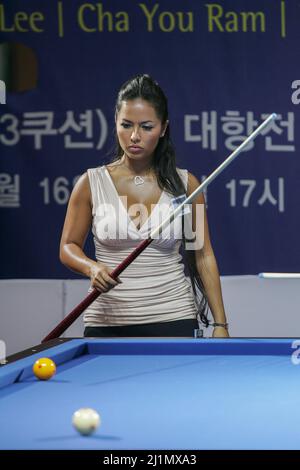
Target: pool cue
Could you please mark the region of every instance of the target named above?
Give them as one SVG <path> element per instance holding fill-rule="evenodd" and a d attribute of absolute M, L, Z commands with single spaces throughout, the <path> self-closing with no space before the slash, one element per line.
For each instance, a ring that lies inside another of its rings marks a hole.
<path fill-rule="evenodd" d="M 162 232 L 162 231 L 167 225 L 172 223 L 175 218 L 181 211 L 185 204 L 192 202 L 200 193 L 204 191 L 211 182 L 234 160 L 249 143 L 255 139 L 258 134 L 268 126 L 270 122 L 276 119 L 277 115 L 273 112 L 266 120 L 261 123 L 259 127 L 250 134 L 239 147 L 236 148 L 222 164 L 218 167 L 196 188 L 194 192 L 183 201 L 160 225 L 151 232 L 148 238 L 144 240 L 111 272 L 110 276 L 115 280 L 154 239 L 156 235 Z M 42 343 L 58 337 L 81 315 L 81 313 L 102 293 L 95 288 L 51 331 L 42 341 Z"/>

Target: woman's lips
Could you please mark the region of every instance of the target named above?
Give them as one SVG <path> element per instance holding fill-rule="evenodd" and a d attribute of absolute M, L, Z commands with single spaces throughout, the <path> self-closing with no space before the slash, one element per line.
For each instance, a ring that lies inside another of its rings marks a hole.
<path fill-rule="evenodd" d="M 128 148 L 130 152 L 134 153 L 138 153 L 142 151 L 143 149 L 141 147 L 137 146 L 131 146 Z"/>

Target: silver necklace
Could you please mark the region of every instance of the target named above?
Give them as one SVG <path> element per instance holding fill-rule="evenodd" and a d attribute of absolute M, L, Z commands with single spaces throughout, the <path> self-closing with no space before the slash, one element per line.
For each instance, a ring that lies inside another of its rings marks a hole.
<path fill-rule="evenodd" d="M 135 185 L 139 185 L 144 184 L 145 180 L 141 176 L 137 175 L 134 177 L 134 181 Z"/>
<path fill-rule="evenodd" d="M 145 183 L 145 179 L 141 176 L 139 175 L 135 175 L 133 179 L 135 185 L 137 186 L 141 185 Z"/>

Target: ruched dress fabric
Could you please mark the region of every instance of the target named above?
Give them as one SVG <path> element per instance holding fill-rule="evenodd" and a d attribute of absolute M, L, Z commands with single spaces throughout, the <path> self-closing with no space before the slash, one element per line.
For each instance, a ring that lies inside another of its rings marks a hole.
<path fill-rule="evenodd" d="M 108 292 L 101 294 L 84 312 L 84 326 L 111 326 L 134 325 L 190 319 L 195 319 L 197 312 L 191 285 L 184 272 L 184 265 L 179 251 L 181 243 L 181 218 L 179 215 L 170 226 L 165 228 L 161 234 L 119 275 L 122 282 Z M 174 196 L 163 190 L 157 204 L 152 207 L 152 211 L 145 223 L 138 230 L 128 213 L 125 199 L 119 195 L 108 169 L 104 166 L 87 170 L 92 198 L 92 212 L 93 216 L 92 231 L 94 238 L 96 260 L 105 264 L 111 269 L 117 267 L 143 239 L 148 238 L 150 232 L 160 224 L 174 207 Z M 177 168 L 178 173 L 187 189 L 188 171 Z"/>

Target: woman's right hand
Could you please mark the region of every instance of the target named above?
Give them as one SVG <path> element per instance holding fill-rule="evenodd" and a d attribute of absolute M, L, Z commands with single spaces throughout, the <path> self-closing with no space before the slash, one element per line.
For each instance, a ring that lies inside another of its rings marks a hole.
<path fill-rule="evenodd" d="M 120 279 L 114 280 L 110 275 L 112 271 L 103 263 L 93 263 L 90 269 L 90 273 L 91 285 L 102 293 L 108 292 L 111 289 L 122 282 Z"/>

